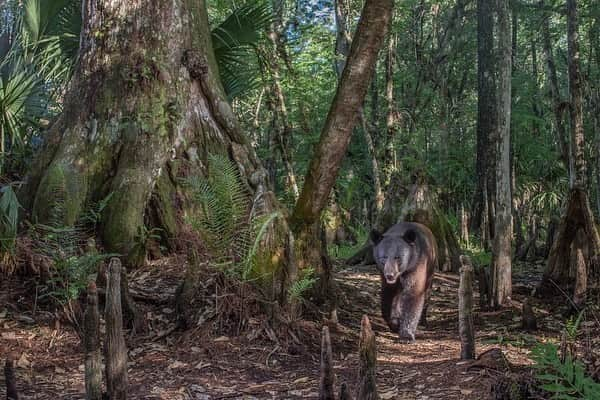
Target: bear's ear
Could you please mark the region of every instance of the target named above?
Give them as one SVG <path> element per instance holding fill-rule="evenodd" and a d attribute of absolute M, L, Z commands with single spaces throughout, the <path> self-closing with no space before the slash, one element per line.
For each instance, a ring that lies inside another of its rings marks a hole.
<path fill-rule="evenodd" d="M 382 240 L 383 236 L 381 233 L 374 229 L 371 231 L 369 236 L 370 240 L 374 246 L 376 245 Z"/>
<path fill-rule="evenodd" d="M 403 238 L 406 242 L 410 244 L 414 244 L 416 242 L 417 236 L 416 232 L 412 229 L 409 229 L 404 233 Z"/>

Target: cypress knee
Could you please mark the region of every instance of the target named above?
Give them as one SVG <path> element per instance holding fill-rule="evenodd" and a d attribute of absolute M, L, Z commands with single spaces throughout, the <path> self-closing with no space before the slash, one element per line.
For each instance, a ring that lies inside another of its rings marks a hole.
<path fill-rule="evenodd" d="M 320 377 L 319 400 L 335 400 L 334 387 L 335 375 L 334 377 L 333 367 L 332 352 L 329 328 L 324 325 L 322 332 L 321 357 L 321 373 Z"/>
<path fill-rule="evenodd" d="M 361 330 L 359 344 L 359 383 L 356 398 L 359 400 L 378 400 L 379 398 L 377 391 L 376 374 L 377 351 L 376 350 L 376 339 L 374 334 L 368 317 L 364 314 L 361 324 Z"/>
<path fill-rule="evenodd" d="M 16 387 L 16 379 L 14 371 L 13 362 L 12 358 L 7 358 L 5 365 L 4 371 L 6 384 L 6 388 L 7 400 L 19 400 L 18 393 Z"/>
<path fill-rule="evenodd" d="M 98 296 L 96 284 L 90 281 L 87 291 L 87 304 L 84 315 L 84 335 L 83 340 L 85 355 L 85 378 L 86 400 L 102 400 L 102 370 L 100 340 L 99 325 L 100 319 L 98 307 Z"/>
<path fill-rule="evenodd" d="M 127 397 L 127 387 L 128 383 L 127 368 L 127 351 L 123 331 L 123 324 L 121 302 L 121 263 L 118 258 L 114 258 L 109 262 L 106 295 L 105 317 L 106 325 L 105 354 L 106 370 L 106 378 L 108 395 L 111 400 L 125 400 Z"/>
<path fill-rule="evenodd" d="M 461 261 L 463 265 L 460 271 L 459 302 L 459 332 L 461 344 L 461 359 L 466 360 L 475 359 L 475 336 L 474 332 L 472 311 L 473 305 L 473 268 L 470 259 L 466 256 L 461 256 Z"/>

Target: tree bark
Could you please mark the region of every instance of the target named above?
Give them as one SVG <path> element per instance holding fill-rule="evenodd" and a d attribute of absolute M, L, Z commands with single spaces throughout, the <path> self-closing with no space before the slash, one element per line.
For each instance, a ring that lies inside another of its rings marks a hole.
<path fill-rule="evenodd" d="M 580 59 L 578 31 L 577 0 L 567 0 L 567 25 L 568 59 L 570 100 L 571 138 L 572 160 L 573 170 L 570 178 L 571 188 L 585 188 L 586 173 L 585 158 L 585 144 L 583 118 L 583 106 L 582 79 L 580 71 Z"/>
<path fill-rule="evenodd" d="M 19 400 L 19 397 L 16 384 L 16 379 L 14 371 L 14 361 L 9 357 L 5 360 L 4 372 L 6 387 L 6 392 L 7 400 Z"/>
<path fill-rule="evenodd" d="M 338 80 L 341 79 L 346 63 L 347 58 L 350 51 L 352 38 L 348 30 L 349 5 L 346 0 L 335 0 L 336 42 L 335 52 L 336 62 L 336 72 Z M 372 170 L 373 186 L 375 197 L 375 204 L 371 220 L 376 221 L 383 207 L 384 197 L 379 171 L 379 167 L 376 154 L 376 150 L 368 123 L 365 116 L 364 107 L 359 110 L 359 117 L 363 134 L 371 161 Z M 374 66 L 374 74 L 376 74 L 376 69 Z"/>
<path fill-rule="evenodd" d="M 356 398 L 360 400 L 378 400 L 379 396 L 377 391 L 376 372 L 377 355 L 375 334 L 373 333 L 369 319 L 365 314 L 361 322 L 361 330 L 359 342 L 359 367 L 358 371 L 359 381 L 356 393 Z"/>
<path fill-rule="evenodd" d="M 392 33 L 388 41 L 388 47 L 385 60 L 386 80 L 386 99 L 387 103 L 386 126 L 385 147 L 383 164 L 383 181 L 386 188 L 390 185 L 393 173 L 396 167 L 395 163 L 394 142 L 398 127 L 397 115 L 395 107 L 394 96 L 394 83 L 393 79 L 394 63 L 396 47 L 396 37 Z"/>
<path fill-rule="evenodd" d="M 372 78 L 378 52 L 389 28 L 393 6 L 393 0 L 366 0 L 347 61 L 318 143 L 310 163 L 303 188 L 290 220 L 295 237 L 300 267 L 311 265 L 316 268 L 319 274 L 330 274 L 324 269 L 322 255 L 314 251 L 319 240 L 319 218 L 327 202 L 336 179 L 367 91 L 370 79 Z M 326 286 L 322 289 L 328 291 Z"/>
<path fill-rule="evenodd" d="M 466 256 L 461 257 L 462 266 L 460 272 L 460 278 L 458 306 L 459 310 L 459 333 L 461 344 L 461 360 L 467 360 L 475 359 L 476 352 L 475 349 L 475 336 L 473 322 L 473 279 L 474 271 L 470 259 Z"/>
<path fill-rule="evenodd" d="M 125 400 L 127 397 L 128 381 L 127 366 L 127 350 L 125 342 L 122 321 L 121 298 L 121 262 L 116 258 L 112 258 L 108 268 L 108 275 L 106 293 L 105 318 L 106 324 L 105 351 L 106 374 L 107 392 L 111 400 Z"/>
<path fill-rule="evenodd" d="M 227 152 L 240 168 L 252 194 L 265 199 L 265 208 L 273 206 L 274 196 L 268 195 L 265 172 L 243 134 L 225 97 L 219 80 L 210 37 L 205 1 L 178 0 L 152 3 L 140 0 L 84 0 L 80 58 L 62 114 L 52 126 L 44 147 L 37 157 L 21 193 L 24 207 L 31 211 L 34 220 L 45 223 L 53 219 L 66 226 L 74 225 L 88 206 L 112 194 L 111 199 L 102 216 L 100 235 L 106 250 L 126 255 L 128 264 L 137 265 L 144 259 L 139 242 L 143 235 L 148 204 L 160 177 L 168 173 L 172 159 L 186 159 L 199 168 L 208 152 Z M 154 226 L 167 231 L 178 223 Z M 163 208 L 173 209 L 175 201 L 171 197 Z M 176 232 L 168 232 L 168 236 L 175 237 Z M 166 176 L 176 176 L 176 170 Z M 168 201 L 162 196 L 159 202 Z"/>
<path fill-rule="evenodd" d="M 84 338 L 83 336 L 85 355 L 85 378 L 86 400 L 102 400 L 102 367 L 100 337 L 100 316 L 98 308 L 98 295 L 95 282 L 91 282 L 88 286 L 87 293 L 87 304 L 84 315 Z"/>
<path fill-rule="evenodd" d="M 478 230 L 483 239 L 489 237 L 491 220 L 490 215 L 491 206 L 490 195 L 494 190 L 493 179 L 494 174 L 488 171 L 495 171 L 494 141 L 489 139 L 495 130 L 497 117 L 496 104 L 496 90 L 494 44 L 494 31 L 493 2 L 488 0 L 477 0 L 477 20 L 478 98 L 477 138 L 477 158 L 476 162 L 477 178 L 477 183 L 472 218 L 471 230 Z"/>
<path fill-rule="evenodd" d="M 335 380 L 335 376 L 333 368 L 333 363 L 331 343 L 329 328 L 325 325 L 322 330 L 321 357 L 320 385 L 319 390 L 319 400 L 335 400 L 335 394 L 334 390 Z"/>
<path fill-rule="evenodd" d="M 512 292 L 511 260 L 512 224 L 511 164 L 510 149 L 511 99 L 511 63 L 512 55 L 511 13 L 509 0 L 497 0 L 498 32 L 498 47 L 499 51 L 498 72 L 497 122 L 495 132 L 495 141 L 497 145 L 497 156 L 495 165 L 496 177 L 496 219 L 494 225 L 492 275 L 492 307 L 498 307 L 507 306 Z"/>
<path fill-rule="evenodd" d="M 273 24 L 272 28 L 268 35 L 272 45 L 270 52 L 270 69 L 272 82 L 271 86 L 275 102 L 275 106 L 276 134 L 276 138 L 282 160 L 287 176 L 287 182 L 291 189 L 294 200 L 298 200 L 299 191 L 291 156 L 291 142 L 293 131 L 292 126 L 290 122 L 281 82 L 279 57 L 281 53 L 277 48 L 282 46 L 281 32 L 278 30 L 284 28 L 279 24 Z M 279 14 L 283 11 L 283 7 L 277 7 L 277 14 Z M 276 15 L 276 20 L 281 20 L 281 15 Z"/>
<path fill-rule="evenodd" d="M 542 38 L 543 50 L 546 61 L 547 71 L 547 77 L 550 89 L 550 94 L 553 105 L 555 124 L 560 151 L 562 161 L 568 166 L 570 157 L 569 153 L 568 136 L 563 115 L 564 108 L 560 93 L 557 73 L 552 48 L 552 41 L 550 29 L 549 14 L 545 13 L 542 24 Z M 540 8 L 544 7 L 543 0 L 540 3 Z"/>
<path fill-rule="evenodd" d="M 594 219 L 585 185 L 585 175 L 584 140 L 582 94 L 579 62 L 577 0 L 567 0 L 568 57 L 569 69 L 571 132 L 571 148 L 569 164 L 573 166 L 570 170 L 570 191 L 567 201 L 566 209 L 563 215 L 549 255 L 547 267 L 541 283 L 541 289 L 554 289 L 553 285 L 562 285 L 575 279 L 576 289 L 580 292 L 575 294 L 578 298 L 585 297 L 581 290 L 584 281 L 580 276 L 579 283 L 570 268 L 571 251 L 575 246 L 575 252 L 579 253 L 580 242 L 587 242 L 589 259 L 581 261 L 584 266 L 577 269 L 580 274 L 587 261 L 589 270 L 598 270 L 600 251 L 600 237 Z M 577 240 L 577 234 L 580 229 L 585 235 L 585 240 Z M 578 260 L 581 254 L 576 254 Z"/>

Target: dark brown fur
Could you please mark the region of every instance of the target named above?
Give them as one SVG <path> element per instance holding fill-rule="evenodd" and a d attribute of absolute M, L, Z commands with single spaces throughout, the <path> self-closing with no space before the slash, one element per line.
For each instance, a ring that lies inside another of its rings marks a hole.
<path fill-rule="evenodd" d="M 437 246 L 433 233 L 425 226 L 417 223 L 403 222 L 393 226 L 382 235 L 372 234 L 372 239 L 375 245 L 373 253 L 381 275 L 382 281 L 381 304 L 382 314 L 389 327 L 403 338 L 414 341 L 414 336 L 419 320 L 425 321 L 427 305 L 429 299 L 435 267 L 437 260 Z M 395 277 L 395 282 L 388 282 Z"/>

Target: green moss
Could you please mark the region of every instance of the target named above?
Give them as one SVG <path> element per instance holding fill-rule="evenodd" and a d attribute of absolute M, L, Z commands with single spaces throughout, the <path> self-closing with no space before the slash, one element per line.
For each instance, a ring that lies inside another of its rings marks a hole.
<path fill-rule="evenodd" d="M 87 176 L 83 173 L 75 169 L 74 166 L 61 163 L 52 163 L 46 172 L 40 183 L 33 209 L 34 220 L 41 223 L 57 226 L 73 226 L 81 214 L 84 206 L 87 195 Z"/>

